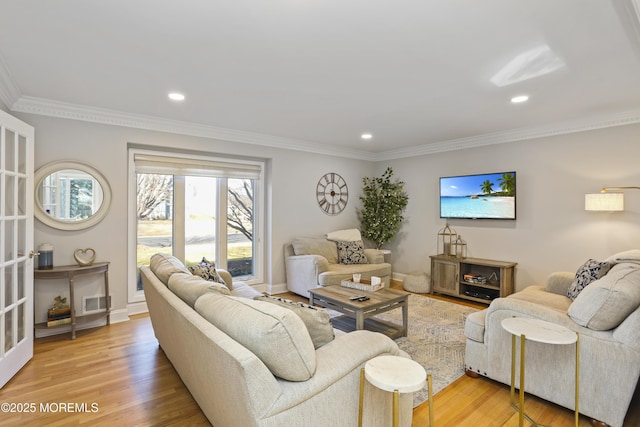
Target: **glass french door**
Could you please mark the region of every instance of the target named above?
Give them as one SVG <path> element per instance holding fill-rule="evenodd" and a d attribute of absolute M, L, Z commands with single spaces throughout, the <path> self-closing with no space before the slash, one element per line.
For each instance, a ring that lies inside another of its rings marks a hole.
<path fill-rule="evenodd" d="M 33 171 L 34 128 L 0 110 L 0 389 L 33 357 Z"/>

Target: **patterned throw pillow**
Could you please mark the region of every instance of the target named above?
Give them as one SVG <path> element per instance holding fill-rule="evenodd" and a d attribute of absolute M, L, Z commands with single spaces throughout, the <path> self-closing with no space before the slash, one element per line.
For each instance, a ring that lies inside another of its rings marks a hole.
<path fill-rule="evenodd" d="M 366 257 L 364 253 L 364 248 L 362 240 L 355 241 L 340 241 L 336 242 L 338 250 L 338 258 L 340 264 L 367 264 L 368 262 Z"/>
<path fill-rule="evenodd" d="M 266 295 L 254 297 L 254 300 L 264 301 L 281 306 L 293 311 L 300 317 L 307 328 L 309 334 L 316 349 L 326 344 L 334 339 L 334 332 L 333 327 L 330 321 L 330 315 L 326 309 L 320 308 L 278 297 L 274 297 Z"/>
<path fill-rule="evenodd" d="M 219 276 L 217 272 L 215 267 L 215 263 L 209 262 L 204 256 L 199 264 L 188 267 L 188 270 L 193 274 L 201 277 L 206 280 L 225 284 L 224 283 L 223 279 Z"/>
<path fill-rule="evenodd" d="M 568 289 L 567 295 L 572 301 L 575 300 L 582 290 L 590 283 L 603 277 L 609 270 L 611 268 L 611 264 L 604 262 L 600 262 L 593 259 L 589 259 L 577 270 L 575 278 L 573 282 Z"/>

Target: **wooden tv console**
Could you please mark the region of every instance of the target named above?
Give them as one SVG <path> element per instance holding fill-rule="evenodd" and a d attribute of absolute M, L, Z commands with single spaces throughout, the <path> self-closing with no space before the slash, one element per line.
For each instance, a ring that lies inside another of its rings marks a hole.
<path fill-rule="evenodd" d="M 431 291 L 488 304 L 495 298 L 504 297 L 514 292 L 515 276 L 515 267 L 518 263 L 474 258 L 459 258 L 443 255 L 431 255 Z"/>

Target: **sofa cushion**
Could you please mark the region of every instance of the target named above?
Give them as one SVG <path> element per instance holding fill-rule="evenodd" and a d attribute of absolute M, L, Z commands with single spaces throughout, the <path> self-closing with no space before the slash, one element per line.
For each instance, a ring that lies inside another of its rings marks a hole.
<path fill-rule="evenodd" d="M 338 253 L 339 264 L 367 264 L 367 259 L 364 252 L 364 246 L 362 240 L 356 241 L 340 241 L 336 242 Z"/>
<path fill-rule="evenodd" d="M 625 263 L 631 263 L 640 264 L 640 249 L 633 249 L 631 250 L 623 251 L 610 256 L 606 261 L 612 264 Z"/>
<path fill-rule="evenodd" d="M 582 290 L 590 283 L 601 278 L 608 272 L 612 265 L 604 261 L 603 263 L 593 259 L 589 259 L 581 266 L 577 270 L 574 281 L 568 288 L 567 295 L 571 300 L 575 300 Z"/>
<path fill-rule="evenodd" d="M 155 253 L 150 260 L 150 269 L 158 278 L 161 281 L 167 286 L 169 278 L 174 273 L 178 272 L 190 274 L 189 270 L 185 267 L 183 263 L 175 257 L 171 255 L 162 253 Z"/>
<path fill-rule="evenodd" d="M 214 282 L 225 283 L 223 279 L 219 275 L 216 270 L 215 263 L 208 261 L 204 256 L 200 263 L 188 267 L 188 270 L 194 275 L 199 276 L 205 280 Z"/>
<path fill-rule="evenodd" d="M 640 269 L 637 264 L 624 263 L 615 265 L 605 276 L 586 287 L 578 296 L 569 308 L 568 315 L 578 324 L 594 330 L 609 330 L 616 327 L 632 312 L 637 309 L 640 304 Z"/>
<path fill-rule="evenodd" d="M 262 295 L 254 298 L 256 300 L 268 302 L 291 310 L 299 316 L 306 326 L 315 348 L 318 348 L 332 341 L 335 337 L 333 327 L 330 321 L 330 316 L 327 310 L 299 302 L 295 302 L 284 298 Z"/>
<path fill-rule="evenodd" d="M 185 302 L 192 307 L 194 306 L 196 300 L 202 295 L 208 292 L 217 292 L 226 295 L 230 295 L 230 290 L 223 284 L 216 282 L 208 281 L 199 276 L 195 276 L 190 273 L 175 273 L 169 278 L 168 285 L 169 289 Z"/>
<path fill-rule="evenodd" d="M 328 263 L 333 264 L 338 264 L 338 259 L 336 243 L 323 238 L 305 237 L 299 237 L 293 239 L 292 243 L 295 255 L 320 255 L 327 259 Z"/>
<path fill-rule="evenodd" d="M 314 375 L 316 368 L 316 356 L 313 343 L 302 320 L 292 311 L 276 305 L 261 301 L 212 293 L 206 293 L 196 300 L 195 310 L 208 321 L 255 354 L 275 376 L 291 381 L 306 381 Z"/>

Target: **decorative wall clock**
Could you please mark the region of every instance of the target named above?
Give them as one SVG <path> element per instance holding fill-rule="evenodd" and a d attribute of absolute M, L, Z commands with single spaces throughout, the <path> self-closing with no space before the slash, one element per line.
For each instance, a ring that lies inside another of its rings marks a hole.
<path fill-rule="evenodd" d="M 342 212 L 346 206 L 348 201 L 348 189 L 345 181 L 339 174 L 331 172 L 333 173 L 328 173 L 321 177 L 317 185 L 317 189 L 316 193 L 319 206 L 326 215 L 336 215 Z"/>

